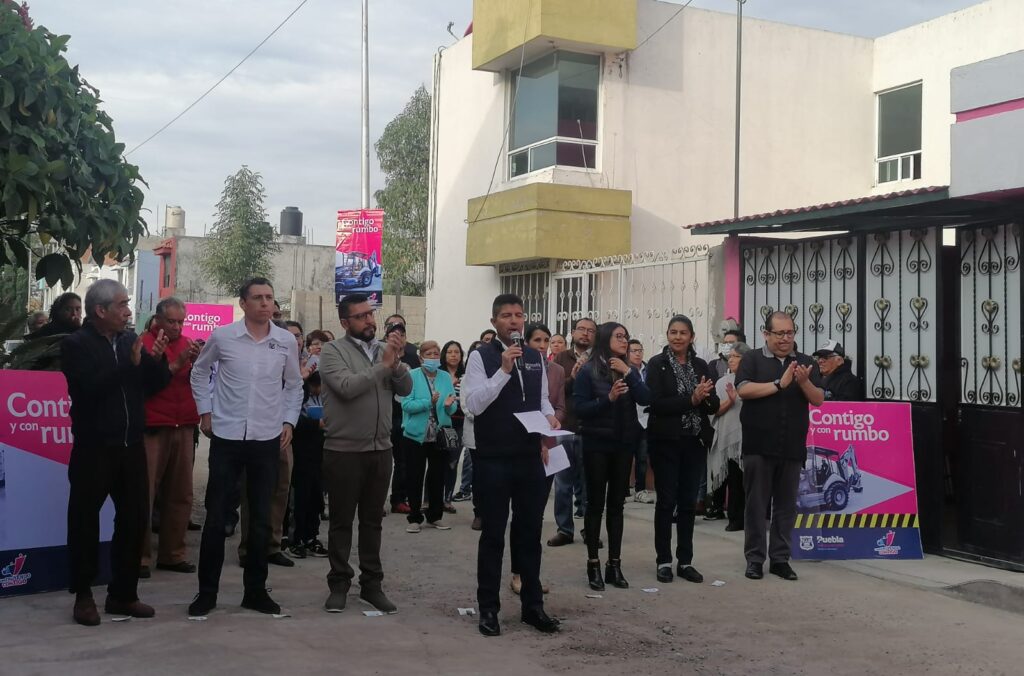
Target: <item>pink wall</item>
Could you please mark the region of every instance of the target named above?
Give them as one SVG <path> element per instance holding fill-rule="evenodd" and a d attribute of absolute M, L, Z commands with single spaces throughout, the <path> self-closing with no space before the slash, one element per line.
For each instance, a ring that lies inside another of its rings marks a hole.
<path fill-rule="evenodd" d="M 725 283 L 725 296 L 723 318 L 731 317 L 739 321 L 741 317 L 741 289 L 740 285 L 742 268 L 740 252 L 739 239 L 737 235 L 731 235 L 724 241 L 725 267 L 724 271 Z"/>

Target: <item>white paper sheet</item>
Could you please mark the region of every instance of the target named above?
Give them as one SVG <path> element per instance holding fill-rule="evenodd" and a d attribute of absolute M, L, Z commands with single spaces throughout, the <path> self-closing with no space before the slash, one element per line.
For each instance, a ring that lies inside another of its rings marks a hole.
<path fill-rule="evenodd" d="M 570 467 L 570 462 L 566 451 L 562 445 L 558 445 L 548 451 L 548 462 L 545 468 L 546 476 L 551 476 L 556 473 Z"/>
<path fill-rule="evenodd" d="M 528 432 L 540 434 L 547 437 L 572 436 L 573 432 L 552 429 L 546 417 L 541 411 L 528 411 L 530 412 L 514 413 L 515 416 Z"/>

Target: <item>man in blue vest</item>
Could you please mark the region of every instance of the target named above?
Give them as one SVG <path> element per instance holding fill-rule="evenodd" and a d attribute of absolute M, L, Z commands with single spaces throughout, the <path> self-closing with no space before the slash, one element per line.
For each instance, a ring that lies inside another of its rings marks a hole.
<path fill-rule="evenodd" d="M 480 612 L 479 631 L 486 636 L 500 635 L 498 616 L 505 532 L 511 503 L 512 515 L 510 539 L 519 559 L 518 571 L 521 576 L 522 622 L 546 633 L 557 632 L 560 623 L 545 613 L 540 579 L 541 535 L 544 505 L 548 491 L 540 435 L 528 433 L 515 417 L 514 413 L 540 411 L 546 416 L 552 428 L 557 429 L 559 425 L 548 397 L 544 357 L 533 348 L 517 346 L 512 336 L 517 334 L 520 344 L 525 318 L 522 299 L 513 294 L 501 294 L 493 301 L 491 322 L 498 336 L 471 353 L 461 387 L 467 413 L 474 416 L 476 450 L 474 457 L 474 485 L 482 526 L 478 550 L 478 603 Z"/>

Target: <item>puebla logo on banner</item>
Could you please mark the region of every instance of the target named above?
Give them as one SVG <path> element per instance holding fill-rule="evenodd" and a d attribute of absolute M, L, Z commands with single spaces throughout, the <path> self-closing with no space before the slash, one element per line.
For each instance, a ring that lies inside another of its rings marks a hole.
<path fill-rule="evenodd" d="M 810 424 L 806 443 L 807 455 L 800 474 L 797 504 L 797 518 L 792 550 L 794 559 L 918 558 L 923 557 L 919 529 L 910 405 L 905 403 L 878 403 L 828 402 L 810 410 Z"/>

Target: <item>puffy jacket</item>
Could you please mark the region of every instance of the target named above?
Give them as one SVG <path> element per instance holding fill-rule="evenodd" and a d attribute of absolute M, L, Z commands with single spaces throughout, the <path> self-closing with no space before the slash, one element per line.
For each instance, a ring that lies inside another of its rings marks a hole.
<path fill-rule="evenodd" d="M 580 434 L 585 438 L 595 438 L 611 441 L 631 443 L 636 440 L 642 431 L 637 414 L 637 404 L 646 405 L 650 403 L 650 393 L 638 370 L 633 367 L 624 378 L 630 390 L 613 402 L 608 396 L 612 386 L 612 377 L 600 377 L 593 361 L 589 361 L 578 372 L 573 391 L 574 407 L 579 423 Z"/>
<path fill-rule="evenodd" d="M 147 427 L 175 427 L 195 425 L 199 423 L 199 416 L 190 383 L 192 363 L 188 362 L 186 366 L 174 373 L 167 385 L 145 400 L 145 423 Z M 165 354 L 168 364 L 173 363 L 181 353 L 189 349 L 189 340 L 183 336 L 167 344 Z M 154 327 L 143 335 L 143 342 L 146 349 L 151 350 L 159 331 Z"/>
<path fill-rule="evenodd" d="M 131 359 L 133 346 L 137 338 L 135 332 L 127 331 L 117 334 L 112 341 L 98 333 L 88 321 L 82 328 L 64 339 L 61 344 L 61 363 L 68 385 L 68 390 L 72 403 L 70 414 L 75 448 L 124 447 L 142 442 L 145 422 L 144 402 L 147 395 L 164 387 L 170 379 L 166 358 L 154 359 L 144 349 L 139 366 L 133 365 Z"/>
<path fill-rule="evenodd" d="M 424 442 L 428 425 L 432 394 L 422 367 L 411 370 L 412 390 L 402 401 L 401 405 L 403 413 L 402 422 L 404 436 L 419 443 Z M 433 388 L 439 395 L 434 408 L 439 427 L 452 427 L 451 415 L 459 408 L 457 399 L 448 408 L 444 405 L 447 398 L 456 394 L 448 371 L 438 370 L 434 379 Z"/>
<path fill-rule="evenodd" d="M 681 418 L 683 413 L 695 408 L 689 396 L 679 395 L 675 375 L 671 364 L 665 354 L 661 353 L 648 362 L 646 382 L 651 394 L 647 432 L 649 439 L 672 440 L 682 439 L 683 434 Z M 702 415 L 700 438 L 708 448 L 714 435 L 708 416 L 717 412 L 720 403 L 717 395 L 713 389 L 708 396 L 697 408 Z M 705 361 L 697 357 L 691 357 L 691 363 L 698 380 L 702 377 L 714 381 L 714 375 Z"/>
<path fill-rule="evenodd" d="M 852 371 L 851 365 L 848 359 L 831 374 L 821 378 L 826 401 L 863 401 L 863 388 L 860 380 Z"/>

